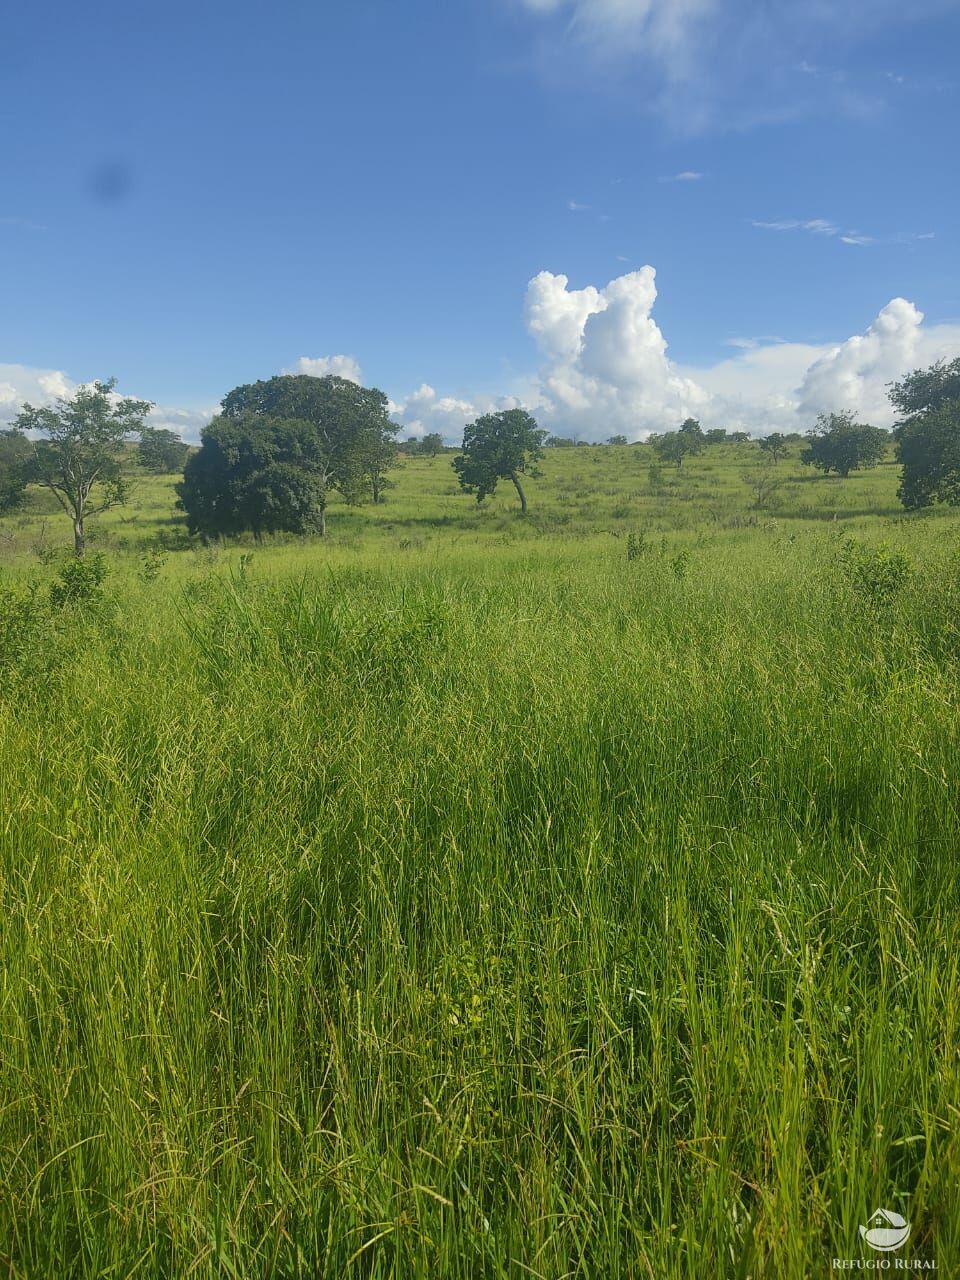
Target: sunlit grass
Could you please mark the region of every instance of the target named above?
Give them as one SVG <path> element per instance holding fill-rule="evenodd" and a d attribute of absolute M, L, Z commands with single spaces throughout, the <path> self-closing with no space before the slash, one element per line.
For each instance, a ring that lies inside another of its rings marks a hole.
<path fill-rule="evenodd" d="M 336 510 L 328 543 L 171 550 L 151 579 L 141 558 L 171 513 L 167 480 L 146 482 L 129 524 L 104 516 L 100 543 L 112 571 L 103 603 L 36 614 L 21 661 L 0 663 L 0 1045 L 0 1261 L 12 1276 L 806 1277 L 863 1251 L 857 1228 L 879 1204 L 905 1213 L 913 1228 L 901 1258 L 935 1258 L 943 1276 L 960 1266 L 958 1111 L 960 1107 L 960 945 L 957 782 L 960 753 L 960 525 L 951 514 L 899 521 L 892 467 L 840 482 L 795 475 L 815 514 L 752 510 L 734 449 L 683 465 L 679 493 L 653 498 L 629 448 L 549 454 L 524 522 L 499 497 L 486 512 L 454 492 L 448 460 L 410 460 L 382 509 Z M 852 577 L 842 544 L 848 530 L 905 549 L 906 581 Z M 1 582 L 45 584 L 56 571 L 34 552 L 40 511 L 13 522 Z M 51 513 L 47 537 L 67 540 Z"/>

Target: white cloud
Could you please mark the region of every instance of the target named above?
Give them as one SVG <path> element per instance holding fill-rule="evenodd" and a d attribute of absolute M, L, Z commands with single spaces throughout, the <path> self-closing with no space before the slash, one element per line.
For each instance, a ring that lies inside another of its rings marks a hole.
<path fill-rule="evenodd" d="M 818 218 L 809 220 L 785 219 L 770 221 L 752 220 L 752 226 L 758 229 L 776 232 L 790 232 L 798 230 L 829 238 L 837 237 L 841 243 L 852 246 L 863 246 L 879 244 L 907 244 L 921 240 L 935 239 L 935 233 L 931 232 L 924 233 L 902 232 L 880 236 L 865 234 L 856 229 L 843 231 L 837 224 L 827 219 Z"/>
<path fill-rule="evenodd" d="M 442 396 L 429 384 L 423 383 L 405 398 L 389 401 L 390 419 L 401 426 L 401 436 L 421 437 L 429 433 L 439 433 L 449 442 L 459 442 L 466 424 L 485 413 L 520 406 L 520 399 L 514 396 L 474 395 L 468 398 L 456 396 Z"/>
<path fill-rule="evenodd" d="M 295 366 L 283 369 L 283 374 L 304 374 L 317 377 L 336 375 L 359 384 L 363 382 L 361 369 L 357 361 L 350 355 L 339 354 L 312 358 L 308 357 L 300 357 Z"/>
<path fill-rule="evenodd" d="M 526 324 L 547 360 L 525 402 L 551 431 L 602 440 L 614 430 L 639 439 L 654 430 L 674 429 L 690 414 L 706 424 L 759 432 L 808 429 L 819 413 L 848 408 L 877 425 L 891 426 L 894 414 L 887 398 L 887 384 L 911 370 L 960 353 L 960 325 L 923 326 L 923 316 L 911 302 L 898 298 L 887 304 L 865 332 L 836 345 L 789 342 L 776 338 L 732 339 L 738 354 L 708 367 L 683 367 L 669 358 L 666 341 L 652 314 L 657 294 L 654 268 L 647 266 L 611 281 L 603 288 L 570 289 L 567 277 L 543 271 L 527 285 Z"/>
<path fill-rule="evenodd" d="M 703 176 L 701 172 L 689 170 L 685 170 L 672 175 L 663 176 L 659 179 L 663 183 L 685 183 L 696 182 L 702 180 Z"/>
<path fill-rule="evenodd" d="M 821 218 L 807 220 L 785 219 L 770 221 L 753 220 L 752 224 L 755 228 L 778 232 L 801 230 L 818 235 L 831 237 L 840 234 L 840 228 L 829 220 Z"/>
<path fill-rule="evenodd" d="M 38 368 L 16 364 L 0 364 L 0 427 L 10 425 L 26 401 L 35 405 L 47 405 L 59 398 L 70 398 L 80 385 L 61 370 Z M 185 440 L 192 443 L 198 442 L 200 431 L 219 410 L 219 405 L 212 404 L 190 408 L 160 405 L 154 405 L 147 417 L 148 425 L 172 429 Z M 134 391 L 119 394 L 138 395 Z"/>
<path fill-rule="evenodd" d="M 833 71 L 797 54 L 823 48 L 859 67 L 856 50 L 881 31 L 902 28 L 955 10 L 956 0 L 849 0 L 770 0 L 762 5 L 723 4 L 721 0 L 514 0 L 530 17 L 534 43 L 533 66 L 562 93 L 598 88 L 604 93 L 621 92 L 633 104 L 660 115 L 675 132 L 692 133 L 783 123 L 805 117 L 869 119 L 889 108 L 878 89 L 898 96 L 900 79 L 877 70 Z"/>
<path fill-rule="evenodd" d="M 612 280 L 602 291 L 592 285 L 580 290 L 569 290 L 567 277 L 543 271 L 529 282 L 526 300 L 526 323 L 548 360 L 540 378 L 541 415 L 554 431 L 601 437 L 615 430 L 638 435 L 702 409 L 708 397 L 694 381 L 682 375 L 666 356 L 666 343 L 651 314 L 656 295 L 654 268 L 647 266 Z"/>

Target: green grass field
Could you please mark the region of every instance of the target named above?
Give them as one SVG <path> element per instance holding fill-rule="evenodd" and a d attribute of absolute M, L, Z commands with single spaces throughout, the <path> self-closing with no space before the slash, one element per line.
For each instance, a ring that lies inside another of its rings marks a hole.
<path fill-rule="evenodd" d="M 448 457 L 406 460 L 381 508 L 331 507 L 328 540 L 190 546 L 173 504 L 173 478 L 143 479 L 132 503 L 91 523 L 91 552 L 104 551 L 109 571 L 102 600 L 53 608 L 47 598 L 71 529 L 40 495 L 0 525 L 0 1271 L 13 1277 L 432 1277 L 806 1277 L 833 1274 L 833 1259 L 877 1259 L 857 1231 L 881 1205 L 913 1224 L 898 1260 L 960 1274 L 960 715 L 960 519 L 950 511 L 904 516 L 893 464 L 837 481 L 783 460 L 761 510 L 747 481 L 761 466 L 753 446 L 718 447 L 651 482 L 648 446 L 549 451 L 522 520 L 509 485 L 484 508 L 458 493 Z"/>

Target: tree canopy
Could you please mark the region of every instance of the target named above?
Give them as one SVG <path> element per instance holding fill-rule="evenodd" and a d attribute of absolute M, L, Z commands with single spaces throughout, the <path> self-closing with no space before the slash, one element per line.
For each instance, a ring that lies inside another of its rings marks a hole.
<path fill-rule="evenodd" d="M 825 473 L 835 472 L 842 477 L 848 476 L 851 471 L 867 469 L 877 465 L 882 459 L 890 439 L 889 432 L 858 421 L 856 415 L 850 412 L 819 414 L 816 426 L 807 433 L 808 444 L 801 454 L 801 462 L 815 467 Z"/>
<path fill-rule="evenodd" d="M 0 430 L 0 514 L 13 510 L 20 506 L 26 494 L 26 486 L 30 482 L 34 455 L 33 444 L 17 429 Z"/>
<path fill-rule="evenodd" d="M 336 490 L 350 502 L 381 496 L 385 469 L 395 457 L 394 424 L 389 421 L 386 395 L 337 376 L 284 375 L 233 389 L 223 398 L 221 414 L 201 433 L 201 448 L 188 459 L 178 493 L 192 532 L 217 535 L 251 530 L 258 536 L 268 532 L 325 532 L 329 492 Z"/>
<path fill-rule="evenodd" d="M 509 479 L 514 485 L 520 500 L 522 514 L 527 512 L 527 500 L 520 479 L 542 455 L 542 449 L 546 433 L 538 427 L 534 418 L 523 409 L 511 409 L 484 415 L 465 427 L 461 454 L 454 458 L 452 464 L 463 490 L 476 493 L 478 502 L 493 494 L 500 479 Z"/>
<path fill-rule="evenodd" d="M 759 440 L 759 447 L 768 454 L 774 463 L 778 461 L 787 454 L 787 441 L 784 435 L 776 431 Z"/>
<path fill-rule="evenodd" d="M 688 417 L 677 431 L 650 436 L 650 440 L 659 458 L 664 462 L 673 463 L 680 468 L 685 457 L 701 453 L 706 446 L 706 439 L 697 420 Z"/>
<path fill-rule="evenodd" d="M 190 450 L 177 433 L 167 428 L 157 428 L 147 426 L 141 430 L 139 443 L 137 447 L 137 458 L 141 467 L 154 474 L 168 474 L 182 471 Z"/>
<path fill-rule="evenodd" d="M 925 370 L 916 370 L 890 388 L 889 398 L 902 417 L 895 428 L 897 460 L 903 465 L 898 495 L 907 509 L 919 509 L 937 501 L 960 506 L 960 357 L 948 364 L 942 360 Z"/>
<path fill-rule="evenodd" d="M 116 379 L 79 387 L 71 398 L 59 397 L 53 406 L 35 407 L 26 402 L 13 424 L 18 430 L 39 432 L 41 438 L 36 441 L 30 479 L 50 490 L 73 523 L 75 554 L 84 556 L 86 543 L 86 520 L 126 500 L 125 439 L 144 430 L 144 418 L 152 407 L 151 402 L 121 397 L 114 392 Z"/>

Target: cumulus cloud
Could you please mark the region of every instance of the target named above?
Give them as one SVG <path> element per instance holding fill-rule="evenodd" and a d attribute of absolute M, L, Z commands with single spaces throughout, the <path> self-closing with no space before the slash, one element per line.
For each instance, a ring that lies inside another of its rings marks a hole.
<path fill-rule="evenodd" d="M 708 399 L 700 386 L 680 373 L 666 355 L 667 344 L 651 313 L 657 295 L 654 268 L 647 266 L 614 279 L 601 290 L 591 285 L 579 290 L 569 288 L 568 277 L 543 270 L 528 285 L 525 310 L 527 325 L 548 361 L 541 375 L 541 412 L 555 430 L 602 437 L 613 431 L 647 432 L 702 408 Z"/>
<path fill-rule="evenodd" d="M 661 176 L 660 181 L 663 183 L 687 183 L 696 182 L 702 180 L 703 174 L 697 171 L 689 170 L 685 170 L 672 175 Z"/>
<path fill-rule="evenodd" d="M 601 440 L 615 430 L 638 440 L 653 431 L 675 429 L 686 416 L 697 416 L 704 424 L 761 432 L 808 429 L 819 413 L 849 408 L 877 425 L 891 426 L 894 414 L 887 398 L 887 384 L 913 369 L 960 352 L 960 325 L 924 326 L 922 312 L 902 297 L 889 302 L 864 332 L 834 346 L 765 339 L 736 339 L 737 355 L 707 367 L 683 367 L 669 358 L 666 340 L 652 314 L 657 295 L 654 267 L 647 266 L 597 287 L 570 288 L 567 277 L 543 271 L 529 282 L 526 299 L 526 325 L 545 355 L 545 365 L 525 402 L 553 432 Z"/>
<path fill-rule="evenodd" d="M 283 374 L 302 374 L 319 377 L 330 375 L 336 375 L 359 384 L 363 383 L 361 369 L 357 361 L 350 355 L 338 354 L 336 355 L 316 357 L 300 357 L 295 366 L 283 370 Z"/>
<path fill-rule="evenodd" d="M 69 398 L 83 384 L 72 379 L 64 371 L 13 364 L 0 364 L 0 427 L 9 426 L 25 402 L 37 405 L 47 405 L 59 398 Z M 147 416 L 148 425 L 173 430 L 187 442 L 198 443 L 200 431 L 219 410 L 219 405 L 212 404 L 193 407 L 180 407 L 155 404 Z M 123 390 L 119 393 L 142 398 L 138 393 Z"/>

